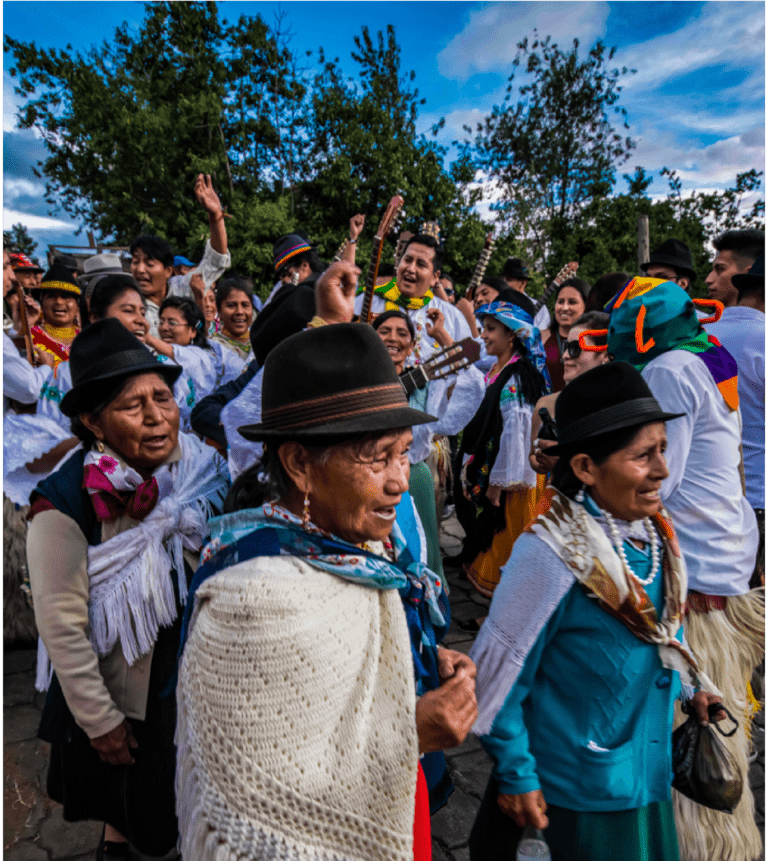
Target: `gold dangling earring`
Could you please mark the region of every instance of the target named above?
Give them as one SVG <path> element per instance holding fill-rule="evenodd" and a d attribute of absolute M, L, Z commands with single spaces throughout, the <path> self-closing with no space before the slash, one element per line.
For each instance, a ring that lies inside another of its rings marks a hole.
<path fill-rule="evenodd" d="M 104 453 L 105 450 L 103 442 L 100 440 L 96 440 L 96 448 L 99 453 Z"/>
<path fill-rule="evenodd" d="M 309 531 L 310 517 L 310 510 L 309 493 L 310 492 L 306 491 L 304 500 L 303 504 L 302 527 L 304 530 Z"/>

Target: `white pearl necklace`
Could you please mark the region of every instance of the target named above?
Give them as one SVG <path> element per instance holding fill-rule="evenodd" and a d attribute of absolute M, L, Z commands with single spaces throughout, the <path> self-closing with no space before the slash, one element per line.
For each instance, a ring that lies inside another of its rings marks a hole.
<path fill-rule="evenodd" d="M 606 520 L 613 541 L 614 547 L 622 562 L 626 572 L 640 584 L 647 587 L 654 581 L 659 569 L 660 557 L 658 536 L 649 518 L 645 517 L 642 521 L 649 539 L 652 563 L 650 575 L 644 579 L 637 576 L 629 565 L 620 535 L 613 516 L 608 512 L 600 509 L 602 515 Z"/>

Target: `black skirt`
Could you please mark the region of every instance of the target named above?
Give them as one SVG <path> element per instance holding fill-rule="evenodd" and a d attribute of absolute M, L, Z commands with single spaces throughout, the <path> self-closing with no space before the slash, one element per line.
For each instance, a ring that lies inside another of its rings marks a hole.
<path fill-rule="evenodd" d="M 103 763 L 84 731 L 74 722 L 55 675 L 47 696 L 39 736 L 52 744 L 47 784 L 48 796 L 63 805 L 63 816 L 66 821 L 97 820 L 113 826 L 141 853 L 157 856 L 164 855 L 177 844 L 178 830 L 175 808 L 175 777 L 176 755 L 174 740 L 176 721 L 175 677 L 180 636 L 181 616 L 171 626 L 161 629 L 153 651 L 146 715 L 144 721 L 128 719 L 138 746 L 133 752 L 135 764 L 118 766 Z M 163 695 L 170 684 L 171 693 Z"/>

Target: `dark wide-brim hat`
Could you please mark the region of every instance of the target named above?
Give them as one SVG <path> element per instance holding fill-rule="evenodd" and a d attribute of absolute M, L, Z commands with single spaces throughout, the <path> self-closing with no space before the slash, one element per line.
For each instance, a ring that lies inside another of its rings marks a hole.
<path fill-rule="evenodd" d="M 161 362 L 132 334 L 117 319 L 108 318 L 93 323 L 76 336 L 71 346 L 69 362 L 73 387 L 62 399 L 60 406 L 61 412 L 68 417 L 91 411 L 103 400 L 107 390 L 121 378 L 152 372 L 160 374 L 171 388 L 183 369 L 179 365 Z"/>
<path fill-rule="evenodd" d="M 738 273 L 732 276 L 731 279 L 733 286 L 740 291 L 748 289 L 764 292 L 765 287 L 764 253 L 757 259 L 747 273 Z"/>
<path fill-rule="evenodd" d="M 558 456 L 577 454 L 581 443 L 607 433 L 659 421 L 665 421 L 681 417 L 684 413 L 668 413 L 663 410 L 640 373 L 627 362 L 609 362 L 585 372 L 568 384 L 558 397 L 555 408 L 558 440 L 558 444 L 547 449 L 547 453 Z"/>
<path fill-rule="evenodd" d="M 666 241 L 652 253 L 648 262 L 640 266 L 641 272 L 646 273 L 648 266 L 655 264 L 669 266 L 680 274 L 689 276 L 691 285 L 695 280 L 696 274 L 693 268 L 692 255 L 690 248 L 681 241 L 673 238 Z"/>
<path fill-rule="evenodd" d="M 48 290 L 57 290 L 67 292 L 79 296 L 81 295 L 81 290 L 74 278 L 70 269 L 62 262 L 57 258 L 46 273 L 45 273 L 37 290 L 43 293 Z"/>
<path fill-rule="evenodd" d="M 529 280 L 530 276 L 527 269 L 524 265 L 521 259 L 509 257 L 505 263 L 502 272 L 502 277 L 506 278 L 522 280 Z"/>
<path fill-rule="evenodd" d="M 245 440 L 266 441 L 274 439 L 319 440 L 369 432 L 380 432 L 436 421 L 436 417 L 409 407 L 407 397 L 386 347 L 372 327 L 358 322 L 323 326 L 298 333 L 284 340 L 271 351 L 265 363 L 262 390 L 262 422 L 237 428 Z"/>

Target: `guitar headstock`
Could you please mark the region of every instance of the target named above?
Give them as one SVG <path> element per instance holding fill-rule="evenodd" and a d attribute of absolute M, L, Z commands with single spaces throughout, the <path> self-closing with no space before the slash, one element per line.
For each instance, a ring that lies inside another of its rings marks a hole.
<path fill-rule="evenodd" d="M 451 375 L 475 363 L 480 357 L 480 347 L 474 339 L 466 338 L 461 341 L 455 343 L 437 353 L 420 366 L 428 379 L 440 379 Z"/>
<path fill-rule="evenodd" d="M 564 281 L 575 276 L 579 268 L 579 263 L 574 261 L 565 264 L 555 278 L 554 283 L 559 286 Z"/>
<path fill-rule="evenodd" d="M 398 217 L 404 205 L 404 198 L 400 195 L 395 195 L 390 201 L 378 228 L 375 239 L 381 243 L 395 228 Z"/>

